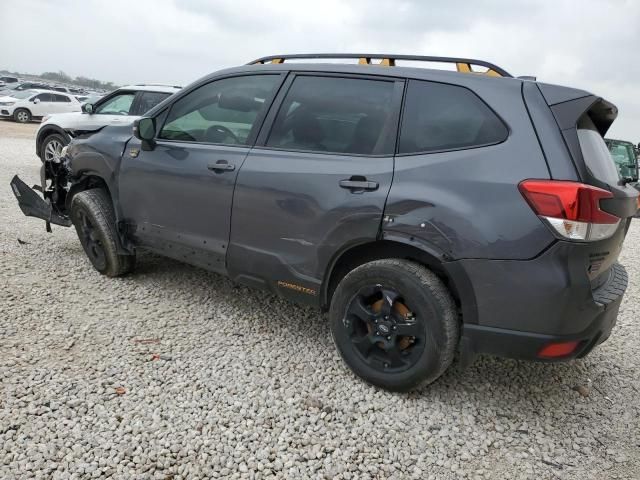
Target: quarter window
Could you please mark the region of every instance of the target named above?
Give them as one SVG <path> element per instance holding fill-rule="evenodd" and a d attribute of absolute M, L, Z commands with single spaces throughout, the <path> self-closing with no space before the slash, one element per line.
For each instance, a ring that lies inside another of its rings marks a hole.
<path fill-rule="evenodd" d="M 369 155 L 376 154 L 391 154 L 393 150 L 393 141 L 394 123 L 392 113 L 394 82 L 362 79 L 327 77 L 300 76 L 295 79 L 282 104 L 267 142 L 267 146 L 291 150 L 295 150 Z"/>
<path fill-rule="evenodd" d="M 218 144 L 245 145 L 258 118 L 268 108 L 269 100 L 280 81 L 280 75 L 251 75 L 242 77 L 234 77 L 217 80 L 196 89 L 175 102 L 172 106 L 159 137 L 163 139 Z"/>
<path fill-rule="evenodd" d="M 62 95 L 52 94 L 53 97 L 55 102 L 71 102 L 70 98 L 66 96 Z"/>
<path fill-rule="evenodd" d="M 470 148 L 498 143 L 506 139 L 508 132 L 507 128 L 492 110 L 473 92 L 463 87 L 424 81 L 410 80 L 407 90 L 398 152 L 406 154 Z"/>

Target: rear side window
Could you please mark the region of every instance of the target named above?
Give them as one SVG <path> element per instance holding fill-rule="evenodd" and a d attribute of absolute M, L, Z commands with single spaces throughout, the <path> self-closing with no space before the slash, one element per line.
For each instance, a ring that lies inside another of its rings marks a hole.
<path fill-rule="evenodd" d="M 620 178 L 617 168 L 603 138 L 588 115 L 584 115 L 579 121 L 577 127 L 577 132 L 579 141 L 585 164 L 594 178 L 606 183 L 613 185 L 617 184 Z"/>
<path fill-rule="evenodd" d="M 326 152 L 369 155 L 393 153 L 393 138 L 389 133 L 394 131 L 393 98 L 394 82 L 363 79 L 301 76 L 295 79 L 282 104 L 267 142 L 267 146 L 291 150 Z"/>
<path fill-rule="evenodd" d="M 504 141 L 509 134 L 505 125 L 489 107 L 476 95 L 466 88 L 452 85 L 423 81 L 411 80 L 408 85 L 400 137 L 399 153 L 409 154 L 461 149 L 495 144 Z"/>
<path fill-rule="evenodd" d="M 62 95 L 52 94 L 53 97 L 55 102 L 71 102 L 70 98 L 66 96 Z"/>
<path fill-rule="evenodd" d="M 151 92 L 143 91 L 139 93 L 139 97 L 136 105 L 131 113 L 133 115 L 144 115 L 145 113 L 170 96 L 170 93 L 156 92 Z"/>

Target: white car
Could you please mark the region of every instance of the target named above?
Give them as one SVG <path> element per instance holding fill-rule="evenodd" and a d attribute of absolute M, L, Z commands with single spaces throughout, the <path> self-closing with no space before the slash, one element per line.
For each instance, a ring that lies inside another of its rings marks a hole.
<path fill-rule="evenodd" d="M 34 119 L 57 113 L 77 112 L 81 111 L 81 103 L 72 95 L 64 93 L 42 90 L 25 90 L 23 91 L 17 91 L 9 96 L 0 97 L 0 117 L 11 118 L 20 123 L 26 123 Z"/>
<path fill-rule="evenodd" d="M 36 152 L 43 162 L 59 160 L 62 149 L 76 136 L 84 133 L 96 131 L 107 125 L 122 125 L 131 124 L 149 110 L 179 90 L 182 87 L 161 85 L 132 85 L 117 89 L 101 98 L 94 104 L 90 103 L 83 103 L 81 113 L 69 113 L 44 117 L 36 135 Z"/>

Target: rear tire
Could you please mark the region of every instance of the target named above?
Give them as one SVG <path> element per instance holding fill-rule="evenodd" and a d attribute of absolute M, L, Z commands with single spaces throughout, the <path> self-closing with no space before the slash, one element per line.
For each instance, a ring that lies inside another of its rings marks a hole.
<path fill-rule="evenodd" d="M 135 263 L 135 255 L 119 255 L 117 247 L 118 243 L 113 206 L 110 198 L 105 190 L 97 188 L 77 193 L 72 199 L 70 215 L 81 243 L 88 257 L 95 269 L 106 276 L 113 277 L 123 275 L 133 270 Z"/>
<path fill-rule="evenodd" d="M 16 122 L 22 123 L 26 123 L 30 122 L 32 117 L 30 111 L 26 109 L 22 108 L 21 108 L 14 110 L 13 117 Z"/>
<path fill-rule="evenodd" d="M 420 264 L 400 259 L 386 259 L 369 262 L 358 267 L 346 275 L 339 283 L 332 298 L 330 310 L 330 323 L 334 341 L 342 357 L 353 372 L 367 382 L 392 391 L 408 391 L 422 384 L 428 384 L 439 378 L 452 363 L 459 339 L 460 328 L 456 306 L 447 288 L 435 274 Z"/>
<path fill-rule="evenodd" d="M 40 156 L 42 161 L 44 162 L 48 161 L 59 162 L 62 148 L 68 144 L 67 140 L 63 136 L 59 134 L 51 134 L 46 137 L 42 143 L 40 150 Z"/>

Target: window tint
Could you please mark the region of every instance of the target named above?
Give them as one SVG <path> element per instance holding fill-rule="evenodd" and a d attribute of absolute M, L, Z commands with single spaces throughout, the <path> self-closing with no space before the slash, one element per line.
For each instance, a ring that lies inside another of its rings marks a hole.
<path fill-rule="evenodd" d="M 171 95 L 169 93 L 155 92 L 138 92 L 138 98 L 131 113 L 133 115 L 144 115 L 145 113 L 165 99 Z"/>
<path fill-rule="evenodd" d="M 71 102 L 70 98 L 66 97 L 68 96 L 53 94 L 55 95 L 51 95 L 54 97 L 54 101 L 57 102 Z"/>
<path fill-rule="evenodd" d="M 411 80 L 409 84 L 406 96 L 400 139 L 399 153 L 414 153 L 466 148 L 498 143 L 507 138 L 508 130 L 502 122 L 479 97 L 469 90 L 458 86 L 422 81 Z"/>
<path fill-rule="evenodd" d="M 394 83 L 390 81 L 384 81 L 346 78 L 300 76 L 295 79 L 281 106 L 266 145 L 285 149 L 356 154 L 390 154 L 393 150 L 393 141 L 387 133 L 393 131 L 392 107 Z"/>
<path fill-rule="evenodd" d="M 36 99 L 37 98 L 42 102 L 53 102 L 53 95 L 51 94 L 46 93 L 42 93 L 38 95 L 37 95 Z"/>
<path fill-rule="evenodd" d="M 122 93 L 124 94 L 117 95 L 108 100 L 97 108 L 95 113 L 100 114 L 123 115 L 129 115 L 130 108 L 135 96 L 135 93 Z"/>
<path fill-rule="evenodd" d="M 267 101 L 280 82 L 280 75 L 251 75 L 251 76 L 227 78 L 211 82 L 191 92 L 173 104 L 159 138 L 175 140 L 220 144 L 245 144 L 257 118 L 268 106 Z"/>

